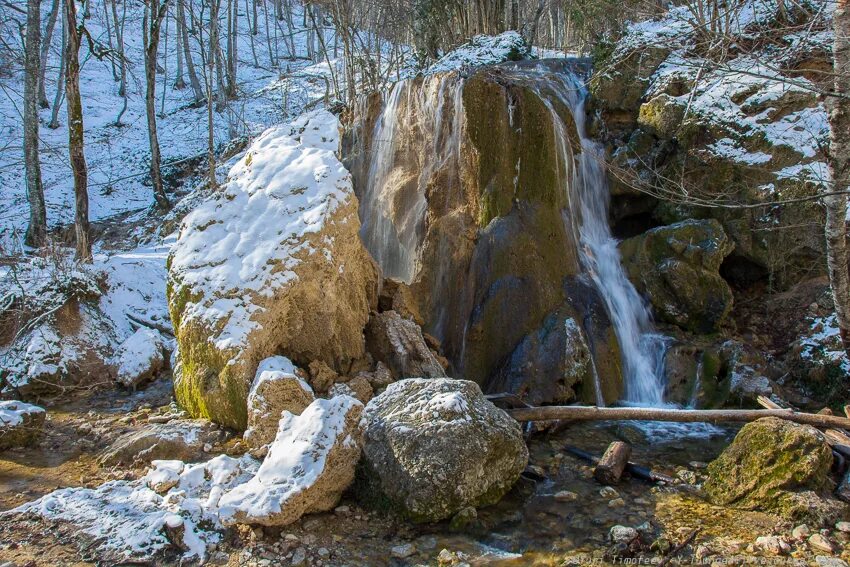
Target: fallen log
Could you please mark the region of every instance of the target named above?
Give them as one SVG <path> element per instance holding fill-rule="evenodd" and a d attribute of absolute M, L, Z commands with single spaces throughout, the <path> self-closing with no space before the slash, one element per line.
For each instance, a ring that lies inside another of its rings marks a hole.
<path fill-rule="evenodd" d="M 629 473 L 633 477 L 652 482 L 664 482 L 670 484 L 674 482 L 673 478 L 645 467 L 636 464 L 632 462 L 626 462 L 625 471 Z M 590 453 L 582 450 L 576 447 L 567 445 L 563 447 L 564 451 L 593 464 L 597 464 L 599 459 Z"/>
<path fill-rule="evenodd" d="M 831 428 L 824 431 L 824 436 L 827 443 L 831 448 L 835 456 L 844 459 L 850 458 L 850 437 L 842 430 Z M 769 410 L 788 410 L 772 400 L 764 396 L 758 396 L 757 401 L 761 406 Z M 815 415 L 834 415 L 831 413 L 826 413 L 823 409 Z"/>
<path fill-rule="evenodd" d="M 742 410 L 732 409 L 708 410 L 630 407 L 564 406 L 545 406 L 541 407 L 521 408 L 506 410 L 508 414 L 518 421 L 538 421 L 561 420 L 586 421 L 599 420 L 622 420 L 719 423 L 726 422 L 748 422 L 767 417 L 775 417 L 798 423 L 824 428 L 850 428 L 850 419 L 844 417 L 798 412 L 786 409 L 762 410 Z"/>
<path fill-rule="evenodd" d="M 594 478 L 602 484 L 609 485 L 617 484 L 628 462 L 631 452 L 631 447 L 627 444 L 621 441 L 616 441 L 611 443 L 597 464 L 594 471 Z"/>

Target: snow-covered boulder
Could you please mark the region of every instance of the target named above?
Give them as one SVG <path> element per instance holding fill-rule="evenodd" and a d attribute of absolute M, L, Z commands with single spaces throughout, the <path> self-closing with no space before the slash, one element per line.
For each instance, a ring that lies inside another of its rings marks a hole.
<path fill-rule="evenodd" d="M 286 357 L 276 356 L 263 360 L 259 365 L 248 398 L 248 427 L 244 436 L 249 445 L 256 448 L 270 443 L 274 440 L 283 410 L 298 415 L 315 400 L 312 388 L 298 374 L 298 370 Z"/>
<path fill-rule="evenodd" d="M 123 342 L 119 346 L 113 358 L 114 363 L 117 367 L 116 376 L 117 382 L 127 388 L 133 389 L 153 379 L 164 368 L 166 360 L 164 355 L 165 343 L 159 332 L 146 328 L 140 328 Z"/>
<path fill-rule="evenodd" d="M 348 396 L 340 396 L 329 400 L 317 399 L 298 416 L 285 412 L 280 422 L 277 435 L 256 475 L 249 481 L 224 494 L 219 502 L 221 522 L 225 525 L 250 524 L 277 526 L 290 524 L 307 513 L 331 510 L 354 479 L 355 469 L 361 453 L 361 431 L 360 420 L 363 404 Z"/>
<path fill-rule="evenodd" d="M 18 401 L 1 401 L 0 406 L 0 450 L 29 445 L 39 436 L 46 416 L 45 410 L 38 406 Z"/>
<path fill-rule="evenodd" d="M 528 454 L 519 424 L 484 398 L 477 384 L 470 381 L 437 378 L 403 380 L 392 384 L 368 404 L 364 413 L 364 490 L 374 494 L 363 494 L 368 499 L 386 497 L 400 511 L 416 521 L 436 521 L 450 517 L 467 506 L 479 507 L 494 504 L 511 488 L 527 464 Z"/>
<path fill-rule="evenodd" d="M 183 461 L 198 461 L 204 458 L 207 449 L 225 440 L 226 435 L 216 424 L 203 420 L 184 420 L 146 426 L 140 430 L 127 433 L 116 439 L 103 453 L 100 458 L 100 464 L 110 466 L 120 463 L 131 464 L 138 462 L 150 462 L 160 459 L 177 459 Z"/>
<path fill-rule="evenodd" d="M 186 217 L 169 261 L 168 300 L 180 354 L 181 372 L 174 377 L 177 401 L 191 413 L 240 430 L 247 426 L 247 396 L 260 360 L 281 353 L 302 366 L 318 359 L 340 371 L 364 355 L 363 329 L 377 297 L 377 268 L 359 239 L 358 204 L 349 174 L 336 155 L 339 144 L 339 121 L 325 110 L 309 113 L 290 124 L 269 129 L 256 140 L 229 173 L 229 183 Z"/>

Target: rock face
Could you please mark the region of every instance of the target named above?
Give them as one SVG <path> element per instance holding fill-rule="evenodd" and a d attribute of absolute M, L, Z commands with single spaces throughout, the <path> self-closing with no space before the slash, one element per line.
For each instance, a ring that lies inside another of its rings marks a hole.
<path fill-rule="evenodd" d="M 528 453 L 518 424 L 484 398 L 478 386 L 471 381 L 444 379 L 408 379 L 394 383 L 368 404 L 364 416 L 365 428 L 361 496 L 368 499 L 387 499 L 393 507 L 416 521 L 435 521 L 448 518 L 467 506 L 479 507 L 495 503 L 509 490 L 527 465 Z"/>
<path fill-rule="evenodd" d="M 801 26 L 822 25 L 808 9 L 799 5 L 786 14 L 774 5 L 759 4 L 760 17 L 744 21 L 729 32 L 736 42 L 757 33 L 775 36 L 778 42 L 734 55 L 725 65 L 703 70 L 698 57 L 684 47 L 696 41 L 685 6 L 677 6 L 659 20 L 631 23 L 610 53 L 594 65 L 600 71 L 591 85 L 590 116 L 600 116 L 595 133 L 615 149 L 611 159 L 620 172 L 613 180 L 614 210 L 623 212 L 619 222 L 643 213 L 660 225 L 692 218 L 716 218 L 734 243 L 734 277 L 742 282 L 770 278 L 772 286 L 789 286 L 823 268 L 822 209 L 803 203 L 769 206 L 754 215 L 753 209 L 701 207 L 700 203 L 767 203 L 816 193 L 824 185 L 826 164 L 822 141 L 829 135 L 826 111 L 810 87 L 831 64 L 829 45 L 808 34 L 788 35 L 783 33 L 787 20 Z M 635 191 L 634 186 L 683 197 L 682 203 L 661 202 Z M 766 70 L 753 75 L 752 68 Z"/>
<path fill-rule="evenodd" d="M 286 357 L 275 356 L 264 360 L 260 363 L 248 396 L 248 428 L 243 436 L 249 445 L 256 448 L 270 443 L 274 440 L 282 413 L 286 411 L 298 415 L 315 400 L 312 388 L 298 375 L 299 371 Z"/>
<path fill-rule="evenodd" d="M 298 416 L 285 412 L 280 422 L 277 435 L 264 462 L 251 480 L 224 494 L 219 503 L 220 518 L 224 525 L 245 524 L 256 524 L 268 526 L 281 526 L 294 522 L 306 513 L 331 510 L 354 479 L 355 469 L 361 453 L 361 440 L 360 417 L 364 405 L 349 396 L 339 396 L 329 400 L 320 399 L 315 401 Z"/>
<path fill-rule="evenodd" d="M 733 298 L 731 290 L 718 271 L 723 260 L 732 250 L 734 245 L 727 237 L 720 223 L 714 219 L 704 220 L 689 220 L 650 230 L 639 236 L 623 241 L 620 246 L 624 267 L 636 287 L 650 299 L 656 313 L 660 318 L 693 332 L 706 333 L 714 331 L 731 310 Z"/>
<path fill-rule="evenodd" d="M 820 523 L 823 519 L 840 515 L 843 506 L 836 502 L 824 500 L 819 497 L 829 486 L 828 476 L 832 462 L 832 453 L 822 434 L 812 427 L 796 424 L 776 418 L 764 418 L 743 426 L 732 444 L 708 467 L 708 478 L 704 487 L 713 504 L 770 511 L 796 521 L 806 520 Z"/>
<path fill-rule="evenodd" d="M 327 111 L 306 114 L 291 124 L 270 129 L 257 139 L 230 172 L 228 185 L 186 217 L 169 261 L 168 302 L 179 348 L 180 371 L 175 378 L 175 397 L 192 415 L 205 417 L 238 430 L 247 427 L 246 399 L 260 360 L 281 353 L 302 367 L 319 360 L 339 372 L 347 371 L 350 364 L 364 356 L 363 330 L 377 297 L 377 269 L 358 237 L 357 203 L 349 174 L 336 157 L 339 122 Z"/>
<path fill-rule="evenodd" d="M 206 458 L 205 446 L 218 444 L 226 438 L 226 434 L 214 424 L 204 420 L 190 420 L 188 421 L 172 421 L 168 423 L 148 425 L 141 430 L 125 434 L 118 438 L 102 453 L 99 462 L 106 467 L 122 463 L 126 465 L 137 463 L 146 463 L 156 460 L 171 459 L 189 462 Z"/>
<path fill-rule="evenodd" d="M 358 110 L 350 156 L 364 221 L 364 240 L 386 275 L 407 282 L 410 294 L 389 290 L 383 306 L 404 307 L 405 312 L 424 321 L 423 330 L 441 342 L 440 353 L 450 361 L 452 372 L 490 389 L 490 380 L 540 392 L 540 401 L 552 401 L 551 395 L 563 397 L 571 390 L 588 391 L 568 382 L 539 389 L 514 376 L 500 379 L 506 361 L 518 349 L 530 352 L 537 336 L 551 335 L 550 315 L 584 322 L 567 301 L 564 282 L 575 280 L 581 271 L 570 208 L 569 183 L 562 152 L 581 152 L 577 129 L 568 106 L 551 94 L 553 85 L 565 77 L 565 64 L 552 61 L 498 65 L 480 68 L 463 77 L 456 73 L 439 73 L 398 84 L 386 101 L 371 96 Z M 602 361 L 618 350 L 613 334 L 584 329 L 588 343 Z M 571 382 L 559 369 L 566 360 L 546 362 L 552 380 Z M 620 383 L 619 364 L 611 364 L 610 382 Z M 567 356 L 565 347 L 551 358 Z M 373 161 L 357 161 L 358 156 L 371 156 Z"/>
<path fill-rule="evenodd" d="M 366 328 L 366 337 L 367 349 L 377 360 L 386 364 L 397 378 L 416 377 L 445 377 L 446 373 L 426 344 L 421 330 L 417 324 L 411 320 L 402 318 L 397 312 L 391 310 L 380 313 L 373 313 Z"/>
<path fill-rule="evenodd" d="M 116 379 L 118 383 L 127 388 L 133 389 L 153 379 L 166 366 L 165 351 L 165 344 L 159 332 L 146 328 L 140 328 L 119 346 L 114 356 L 114 360 L 117 366 Z"/>
<path fill-rule="evenodd" d="M 47 414 L 44 409 L 38 406 L 18 401 L 0 401 L 0 450 L 16 447 L 23 447 L 31 444 L 39 437 Z"/>

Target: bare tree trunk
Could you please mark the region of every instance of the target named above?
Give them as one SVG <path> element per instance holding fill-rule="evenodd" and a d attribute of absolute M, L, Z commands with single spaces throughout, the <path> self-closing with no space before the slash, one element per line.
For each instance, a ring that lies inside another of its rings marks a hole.
<path fill-rule="evenodd" d="M 58 116 L 65 88 L 66 46 L 67 48 L 67 24 L 65 16 L 61 17 L 61 31 L 62 33 L 59 72 L 53 106 L 51 113 L 51 119 L 47 126 L 52 129 L 57 129 L 59 126 Z M 60 9 L 64 11 L 64 1 Z"/>
<path fill-rule="evenodd" d="M 238 6 L 236 0 L 228 0 L 227 7 L 227 35 L 226 85 L 228 98 L 236 98 L 236 76 L 238 52 L 237 44 L 238 42 L 237 32 L 238 26 Z"/>
<path fill-rule="evenodd" d="M 23 115 L 24 137 L 23 141 L 26 176 L 26 187 L 30 210 L 29 224 L 26 232 L 25 241 L 29 246 L 42 246 L 46 236 L 46 212 L 39 158 L 39 137 L 38 95 L 40 71 L 40 37 L 41 33 L 40 0 L 27 0 L 27 16 L 25 54 L 24 110 Z"/>
<path fill-rule="evenodd" d="M 184 78 L 183 50 L 182 47 L 182 37 L 179 18 L 175 14 L 174 18 L 175 26 L 175 48 L 177 59 L 176 77 L 174 83 L 174 89 L 181 90 L 186 86 Z"/>
<path fill-rule="evenodd" d="M 45 78 L 46 71 L 53 34 L 58 17 L 59 11 L 59 0 L 53 0 L 49 15 L 41 48 L 38 91 L 39 105 L 43 108 L 49 108 L 49 102 L 46 97 Z"/>
<path fill-rule="evenodd" d="M 126 19 L 126 0 L 123 3 L 122 16 L 119 21 L 116 4 L 117 0 L 111 0 L 111 10 L 116 36 L 116 44 L 118 49 L 120 78 L 119 95 L 124 98 L 124 108 L 126 111 L 126 100 L 127 72 L 123 36 L 124 26 Z M 123 110 L 116 120 L 116 124 L 120 124 L 120 118 Z"/>
<path fill-rule="evenodd" d="M 832 193 L 843 192 L 850 189 L 850 117 L 850 103 L 845 97 L 850 95 L 848 84 L 850 77 L 850 13 L 848 9 L 848 0 L 839 0 L 833 17 L 834 35 L 833 55 L 834 71 L 834 88 L 837 96 L 828 97 L 826 102 L 829 112 L 830 136 L 829 158 L 828 163 L 832 181 Z M 848 270 L 848 260 L 846 219 L 848 202 L 846 193 L 825 196 L 823 200 L 826 211 L 825 232 L 826 236 L 828 269 L 840 335 L 846 352 L 850 357 L 850 274 Z"/>
<path fill-rule="evenodd" d="M 208 181 L 211 190 L 215 190 L 217 186 L 215 156 L 213 110 L 212 81 L 213 81 L 214 63 L 212 57 L 207 60 L 206 87 L 207 91 L 208 153 Z"/>
<path fill-rule="evenodd" d="M 103 5 L 104 11 L 106 29 L 107 43 L 110 51 L 114 51 L 114 47 L 112 39 L 112 26 L 110 18 L 110 9 L 108 5 L 111 1 L 113 4 L 116 0 L 105 0 Z M 116 65 L 115 58 L 109 57 L 114 82 L 120 82 L 120 76 Z"/>
<path fill-rule="evenodd" d="M 84 151 L 84 129 L 79 77 L 80 67 L 79 63 L 80 31 L 77 26 L 77 20 L 75 0 L 65 0 L 65 7 L 67 38 L 65 59 L 66 67 L 66 104 L 68 119 L 69 145 L 69 156 L 74 178 L 75 212 L 76 257 L 79 261 L 88 262 L 92 260 L 88 212 L 87 167 Z"/>
<path fill-rule="evenodd" d="M 185 17 L 184 0 L 177 0 L 177 16 L 180 32 L 182 36 L 182 41 L 187 72 L 189 76 L 190 84 L 193 90 L 196 101 L 201 101 L 204 97 L 202 89 L 195 68 L 191 52 L 189 39 L 188 28 Z"/>
<path fill-rule="evenodd" d="M 163 210 L 167 210 L 170 205 L 163 184 L 160 167 L 161 155 L 158 141 L 155 105 L 155 99 L 157 54 L 161 25 L 167 10 L 167 0 L 160 5 L 159 0 L 148 0 L 143 21 L 143 45 L 145 53 L 146 103 L 146 114 L 148 126 L 148 133 L 151 156 L 150 167 L 150 176 L 157 205 Z"/>

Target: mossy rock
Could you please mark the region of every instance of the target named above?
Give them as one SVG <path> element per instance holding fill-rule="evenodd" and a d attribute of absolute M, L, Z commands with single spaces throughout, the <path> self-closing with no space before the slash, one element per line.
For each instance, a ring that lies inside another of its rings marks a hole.
<path fill-rule="evenodd" d="M 663 139 L 671 139 L 675 137 L 682 123 L 685 113 L 685 105 L 673 97 L 666 94 L 660 94 L 640 106 L 638 118 L 639 126 Z"/>
<path fill-rule="evenodd" d="M 642 235 L 623 241 L 620 247 L 624 265 L 630 278 L 641 292 L 647 295 L 659 317 L 684 329 L 701 333 L 707 333 L 716 330 L 731 310 L 733 298 L 731 290 L 719 273 L 721 263 L 734 247 L 717 220 L 691 220 L 649 230 Z"/>
<path fill-rule="evenodd" d="M 806 520 L 807 512 L 801 502 L 805 497 L 798 494 L 809 491 L 820 495 L 830 488 L 829 472 L 833 461 L 832 453 L 822 433 L 810 426 L 797 424 L 777 418 L 769 417 L 744 425 L 733 442 L 708 468 L 708 478 L 704 487 L 712 503 L 745 509 L 769 511 L 795 521 Z"/>

